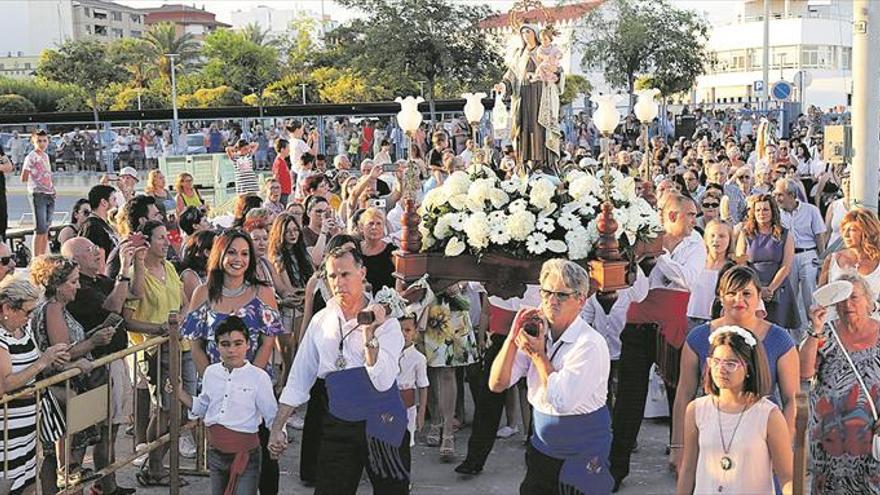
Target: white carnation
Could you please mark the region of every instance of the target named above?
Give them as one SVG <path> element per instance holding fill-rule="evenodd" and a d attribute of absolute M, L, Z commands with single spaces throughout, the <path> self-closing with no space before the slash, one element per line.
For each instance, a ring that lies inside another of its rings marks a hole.
<path fill-rule="evenodd" d="M 525 199 L 520 198 L 510 203 L 508 207 L 511 213 L 522 211 L 526 211 L 528 207 L 528 204 Z"/>
<path fill-rule="evenodd" d="M 567 257 L 571 260 L 585 259 L 590 255 L 592 248 L 592 244 L 587 230 L 582 227 L 567 231 L 565 238 L 565 243 L 567 244 L 569 256 Z"/>
<path fill-rule="evenodd" d="M 445 180 L 442 187 L 448 190 L 450 196 L 460 194 L 467 195 L 471 182 L 471 181 L 467 173 L 463 171 L 456 171 Z"/>
<path fill-rule="evenodd" d="M 545 209 L 550 205 L 556 189 L 553 183 L 544 177 L 533 182 L 529 196 L 529 202 L 538 209 Z"/>
<path fill-rule="evenodd" d="M 487 215 L 482 212 L 478 212 L 469 216 L 464 223 L 464 231 L 467 236 L 468 243 L 471 247 L 479 250 L 488 247 L 489 241 L 490 227 Z"/>
<path fill-rule="evenodd" d="M 509 216 L 507 224 L 508 226 L 508 231 L 512 239 L 519 241 L 523 241 L 534 231 L 535 227 L 536 218 L 534 214 L 525 210 L 517 210 Z"/>
<path fill-rule="evenodd" d="M 433 229 L 433 233 L 434 237 L 441 240 L 447 238 L 451 233 L 450 226 L 453 220 L 453 218 L 456 214 L 451 213 L 447 213 L 439 217 Z"/>

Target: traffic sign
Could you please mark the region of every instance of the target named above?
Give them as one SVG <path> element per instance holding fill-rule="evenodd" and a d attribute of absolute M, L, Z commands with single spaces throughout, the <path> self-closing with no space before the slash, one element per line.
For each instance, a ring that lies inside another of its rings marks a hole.
<path fill-rule="evenodd" d="M 792 85 L 786 81 L 779 81 L 774 83 L 771 89 L 771 94 L 774 99 L 779 100 L 787 100 L 790 98 L 792 91 Z"/>
<path fill-rule="evenodd" d="M 755 93 L 759 93 L 763 94 L 764 90 L 764 85 L 763 80 L 757 80 L 753 82 L 753 90 Z"/>
<path fill-rule="evenodd" d="M 813 80 L 811 73 L 803 70 L 796 72 L 794 79 L 794 84 L 800 86 L 805 87 L 803 88 L 809 87 Z"/>

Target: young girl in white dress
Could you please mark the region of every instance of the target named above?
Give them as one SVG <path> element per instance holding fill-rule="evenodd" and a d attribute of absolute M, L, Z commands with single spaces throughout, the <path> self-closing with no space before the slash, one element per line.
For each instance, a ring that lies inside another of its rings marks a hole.
<path fill-rule="evenodd" d="M 677 494 L 774 494 L 774 472 L 784 493 L 790 493 L 793 467 L 793 455 L 786 422 L 779 408 L 765 397 L 769 389 L 770 380 L 766 358 L 762 346 L 749 331 L 737 326 L 724 326 L 717 329 L 709 336 L 710 348 L 704 384 L 706 395 L 691 402 L 686 410 L 683 458 L 678 477 Z"/>

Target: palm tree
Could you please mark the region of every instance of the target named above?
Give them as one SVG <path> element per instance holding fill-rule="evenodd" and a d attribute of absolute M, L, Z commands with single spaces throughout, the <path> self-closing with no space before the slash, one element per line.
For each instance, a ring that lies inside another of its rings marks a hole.
<path fill-rule="evenodd" d="M 170 22 L 163 22 L 151 26 L 145 34 L 143 39 L 151 45 L 160 74 L 166 79 L 170 79 L 171 68 L 167 54 L 178 54 L 176 66 L 176 70 L 183 70 L 194 65 L 199 56 L 200 44 L 189 32 L 178 37 L 175 25 Z"/>
<path fill-rule="evenodd" d="M 244 38 L 260 46 L 275 47 L 279 44 L 279 40 L 275 37 L 270 35 L 270 31 L 268 29 L 263 31 L 257 23 L 250 23 L 243 28 L 242 27 L 241 33 Z"/>

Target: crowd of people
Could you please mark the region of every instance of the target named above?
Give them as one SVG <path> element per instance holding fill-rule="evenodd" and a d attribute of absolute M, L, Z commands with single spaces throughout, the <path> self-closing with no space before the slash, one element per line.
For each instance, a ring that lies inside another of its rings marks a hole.
<path fill-rule="evenodd" d="M 587 116 L 578 116 L 566 130 L 563 156 L 557 164 L 523 164 L 503 138 L 474 142 L 463 118 L 419 136 L 412 155 L 423 185 L 416 198 L 478 162 L 503 178 L 524 173 L 554 178 L 574 169 L 595 171 L 606 158 L 651 198 L 662 221 L 664 252 L 652 267 L 636 268 L 635 282 L 608 307 L 598 300 L 582 265 L 557 258 L 544 262 L 538 282 L 520 298 L 500 299 L 477 282 L 462 281 L 435 294 L 421 286 L 399 287 L 392 257 L 400 242 L 404 177 L 408 167 L 391 124 L 335 122 L 332 155 L 320 155 L 314 131 L 292 120 L 274 132 L 269 160 L 267 136 L 209 129 L 209 146 L 233 161 L 238 196 L 232 214 L 217 213 L 186 173 L 167 179 L 157 167 L 123 168 L 117 181 L 102 180 L 72 207 L 71 222 L 52 240 L 47 229 L 54 206 L 53 168 L 46 131 L 36 131 L 20 168 L 36 218 L 32 263 L 18 270 L 7 244 L 0 246 L 0 392 L 9 393 L 72 367 L 83 371 L 69 385 L 75 395 L 109 384 L 112 400 L 109 426 L 80 431 L 64 446 L 65 389 L 49 388 L 39 399 L 30 395 L 11 402 L 3 417 L 10 433 L 1 452 L 11 493 L 53 492 L 59 484 L 79 482 L 114 462 L 114 437 L 130 433 L 140 451 L 168 431 L 171 407 L 180 407 L 206 425 L 212 493 L 278 493 L 281 454 L 292 445 L 289 429 L 301 429 L 299 479 L 322 494 L 354 494 L 365 469 L 376 494 L 410 493 L 413 444 L 425 443 L 447 462 L 456 458 L 456 431 L 471 423 L 465 456 L 454 471 L 471 477 L 481 473 L 497 438 L 526 435 L 526 468 L 521 494 L 616 492 L 627 476 L 638 442 L 652 367 L 663 377 L 671 420 L 667 453 L 681 493 L 766 493 L 791 490 L 797 408 L 794 400 L 802 379 L 810 378 L 810 472 L 815 493 L 880 493 L 879 461 L 872 456 L 874 398 L 861 390 L 880 387 L 880 346 L 876 304 L 880 290 L 880 224 L 875 213 L 850 202 L 847 169 L 822 162 L 821 129 L 811 114 L 795 121 L 783 140 L 770 121 L 755 122 L 750 115 L 697 112 L 695 134 L 677 138 L 655 123 L 647 151 L 626 118 L 610 144 L 598 141 Z M 171 387 L 167 346 L 95 369 L 94 360 L 174 329 L 182 335 L 180 387 Z M 169 447 L 193 457 L 198 437 L 186 432 L 178 444 L 155 449 L 141 457 L 136 480 L 142 486 L 167 486 L 171 480 L 163 461 Z M 831 307 L 818 306 L 812 296 L 817 287 L 843 281 L 850 295 Z M 133 494 L 108 474 L 90 487 L 94 494 Z M 11 174 L 16 165 L 0 157 L 0 171 Z M 38 473 L 34 454 L 39 447 L 46 459 Z M 475 410 L 467 414 L 465 394 L 470 393 Z M 93 467 L 83 465 L 91 446 Z"/>

